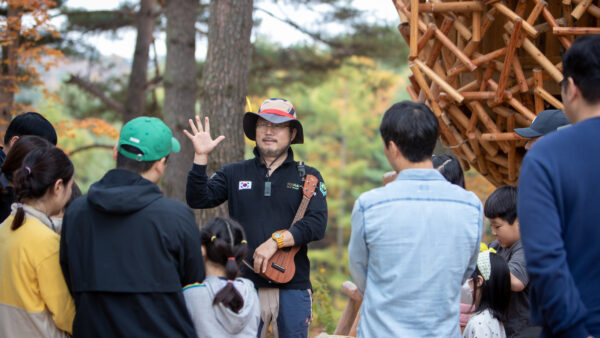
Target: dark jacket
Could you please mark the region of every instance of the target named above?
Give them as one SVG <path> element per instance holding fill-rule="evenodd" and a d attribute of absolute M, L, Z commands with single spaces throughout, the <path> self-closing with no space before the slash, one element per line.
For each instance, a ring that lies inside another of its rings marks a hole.
<path fill-rule="evenodd" d="M 302 198 L 302 183 L 297 164 L 293 158 L 293 153 L 290 147 L 286 160 L 270 175 L 271 189 L 271 196 L 265 196 L 266 166 L 259 158 L 257 150 L 254 151 L 256 158 L 227 165 L 220 169 L 209 180 L 206 173 L 206 166 L 194 165 L 188 175 L 186 195 L 188 205 L 193 208 L 212 208 L 228 200 L 229 213 L 231 217 L 241 223 L 245 231 L 249 247 L 247 260 L 253 265 L 252 255 L 257 247 L 271 237 L 273 232 L 290 227 Z M 311 289 L 310 277 L 310 265 L 307 255 L 307 243 L 323 238 L 327 222 L 326 188 L 320 173 L 314 168 L 306 166 L 306 173 L 316 176 L 320 181 L 303 218 L 294 224 L 290 230 L 297 245 L 302 245 L 295 257 L 296 272 L 291 282 L 284 284 L 274 284 L 256 274 L 245 267 L 243 269 L 244 275 L 253 281 L 256 287 L 275 287 L 289 289 Z"/>
<path fill-rule="evenodd" d="M 202 281 L 205 276 L 201 252 L 200 234 L 191 211 L 183 203 L 163 197 L 157 185 L 134 173 L 124 170 L 116 169 L 108 172 L 102 179 L 91 186 L 88 194 L 74 201 L 69 207 L 64 217 L 60 251 L 60 263 L 68 286 L 75 300 L 76 314 L 73 326 L 73 335 L 84 337 L 196 337 L 183 297 L 182 287 L 188 284 Z"/>
<path fill-rule="evenodd" d="M 11 213 L 11 206 L 15 199 L 15 195 L 14 190 L 4 173 L 0 173 L 0 223 L 4 221 Z"/>

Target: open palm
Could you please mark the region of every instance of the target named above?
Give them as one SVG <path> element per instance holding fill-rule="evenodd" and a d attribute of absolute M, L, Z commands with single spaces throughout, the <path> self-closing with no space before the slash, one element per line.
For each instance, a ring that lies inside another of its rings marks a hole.
<path fill-rule="evenodd" d="M 210 135 L 210 127 L 209 118 L 205 116 L 205 122 L 203 127 L 199 116 L 196 116 L 196 125 L 192 119 L 189 119 L 189 123 L 191 128 L 191 133 L 186 130 L 183 131 L 186 136 L 193 142 L 194 150 L 197 155 L 206 155 L 210 154 L 213 150 L 226 136 L 221 135 L 213 140 Z"/>

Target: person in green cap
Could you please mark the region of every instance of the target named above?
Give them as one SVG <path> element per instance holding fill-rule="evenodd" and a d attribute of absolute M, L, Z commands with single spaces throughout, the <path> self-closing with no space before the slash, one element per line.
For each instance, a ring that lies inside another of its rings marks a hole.
<path fill-rule="evenodd" d="M 169 155 L 180 150 L 180 146 L 169 128 L 158 118 L 138 117 L 124 125 L 114 152 L 117 168 L 107 172 L 101 180 L 91 185 L 88 194 L 74 201 L 64 215 L 60 252 L 60 261 L 64 276 L 76 304 L 76 314 L 73 324 L 73 337 L 197 337 L 186 307 L 182 291 L 185 285 L 203 281 L 205 274 L 201 250 L 201 236 L 191 210 L 183 203 L 163 197 L 157 183 L 164 173 Z"/>

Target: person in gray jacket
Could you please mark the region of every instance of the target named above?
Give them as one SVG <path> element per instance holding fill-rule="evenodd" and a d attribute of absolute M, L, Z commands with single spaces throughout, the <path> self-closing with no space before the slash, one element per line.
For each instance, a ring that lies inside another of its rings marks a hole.
<path fill-rule="evenodd" d="M 258 296 L 253 283 L 248 279 L 238 277 L 240 273 L 240 267 L 248 249 L 243 229 L 240 224 L 231 219 L 218 217 L 209 221 L 202 229 L 202 250 L 207 276 L 203 283 L 197 283 L 186 286 L 183 291 L 189 313 L 192 319 L 198 337 L 256 337 L 260 320 L 260 310 Z"/>

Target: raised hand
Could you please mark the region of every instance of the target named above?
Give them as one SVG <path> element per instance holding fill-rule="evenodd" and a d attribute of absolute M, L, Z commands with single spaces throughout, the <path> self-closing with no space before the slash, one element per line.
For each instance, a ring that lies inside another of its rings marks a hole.
<path fill-rule="evenodd" d="M 220 135 L 214 141 L 210 135 L 210 127 L 209 118 L 205 116 L 205 122 L 203 127 L 199 116 L 195 116 L 196 125 L 192 119 L 189 119 L 189 123 L 191 128 L 191 134 L 188 130 L 183 130 L 184 133 L 193 143 L 195 154 L 194 162 L 200 164 L 206 164 L 208 156 L 214 149 L 226 136 Z"/>

